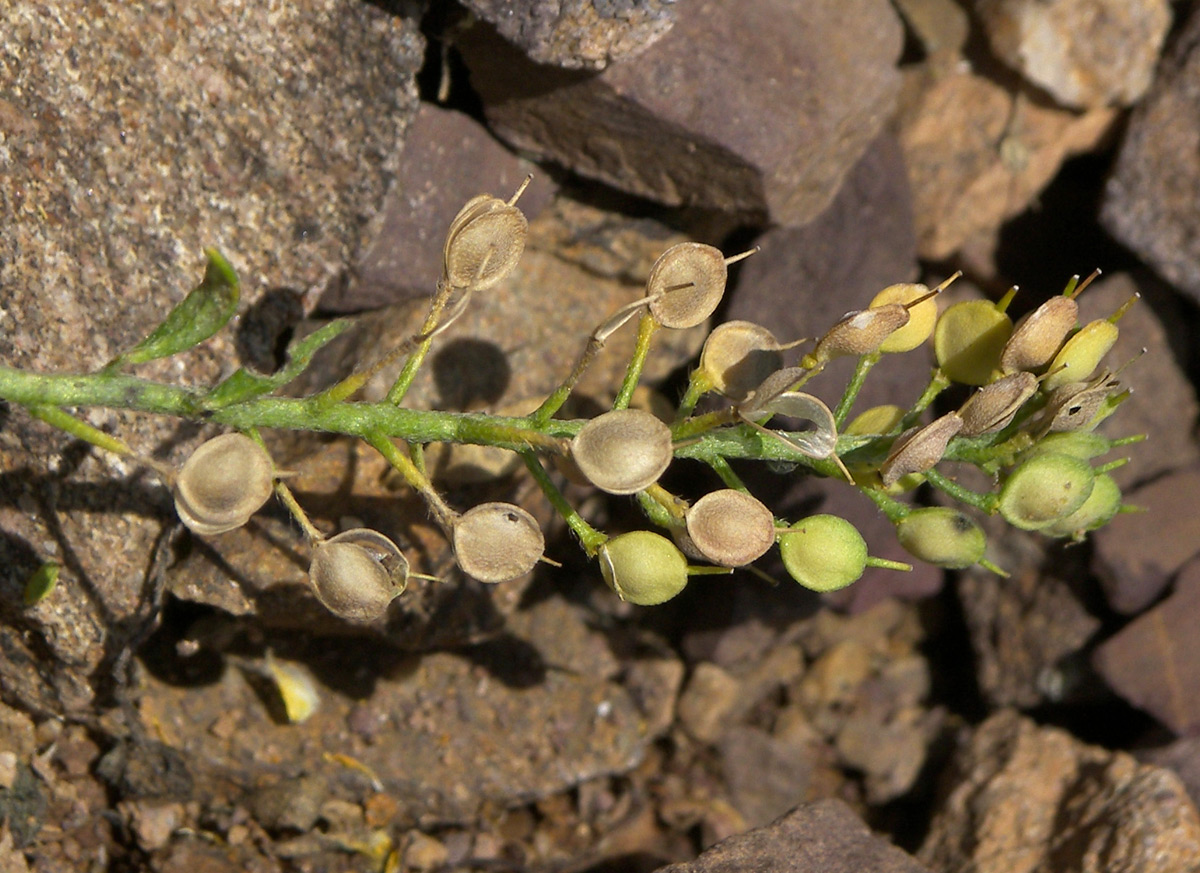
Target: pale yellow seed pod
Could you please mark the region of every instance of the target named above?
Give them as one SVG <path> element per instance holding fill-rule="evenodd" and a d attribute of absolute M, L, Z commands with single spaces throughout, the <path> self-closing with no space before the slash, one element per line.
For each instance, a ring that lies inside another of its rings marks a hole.
<path fill-rule="evenodd" d="M 670 428 L 652 414 L 641 410 L 624 409 L 607 412 L 586 423 L 570 443 L 570 455 L 581 473 L 598 488 L 612 494 L 633 494 L 653 484 L 665 471 L 673 457 L 673 446 Z"/>
<path fill-rule="evenodd" d="M 868 306 L 872 309 L 891 304 L 909 305 L 922 297 L 928 298 L 913 306 L 908 306 L 909 318 L 907 324 L 890 334 L 877 349 L 884 353 L 900 353 L 913 350 L 928 340 L 934 329 L 938 317 L 937 297 L 928 297 L 930 289 L 922 284 L 905 283 L 888 286 L 876 295 Z"/>
<path fill-rule="evenodd" d="M 951 412 L 921 428 L 914 429 L 898 438 L 889 455 L 880 468 L 880 473 L 885 486 L 890 486 L 905 475 L 924 472 L 934 467 L 942 458 L 950 440 L 962 430 L 964 420 L 955 412 Z"/>
<path fill-rule="evenodd" d="M 516 265 L 523 251 L 528 231 L 527 219 L 517 207 L 491 195 L 478 195 L 466 204 L 453 221 L 447 235 L 443 256 L 444 279 L 453 287 L 485 290 L 500 282 Z"/>
<path fill-rule="evenodd" d="M 1000 362 L 1002 371 L 1007 374 L 1020 370 L 1034 372 L 1043 370 L 1059 351 L 1071 330 L 1075 327 L 1078 316 L 1078 305 L 1073 297 L 1057 296 L 1048 300 L 1019 321 L 1001 354 Z"/>
<path fill-rule="evenodd" d="M 237 433 L 227 433 L 209 440 L 196 449 L 180 469 L 174 487 L 175 507 L 180 518 L 189 529 L 200 535 L 214 535 L 240 527 L 269 499 L 274 487 L 274 467 L 269 456 L 253 439 Z"/>
<path fill-rule="evenodd" d="M 663 253 L 653 265 L 646 285 L 650 313 L 658 323 L 665 327 L 679 329 L 694 327 L 704 322 L 713 313 L 723 297 L 727 280 L 728 270 L 724 256 L 717 248 L 699 243 L 689 242 L 673 246 Z"/>
<path fill-rule="evenodd" d="M 714 391 L 737 402 L 745 400 L 766 378 L 783 367 L 783 357 L 778 341 L 768 329 L 749 321 L 731 321 L 720 325 L 710 333 L 702 348 L 699 367 Z"/>
<path fill-rule="evenodd" d="M 976 436 L 1001 430 L 1010 423 L 1023 404 L 1038 391 L 1038 379 L 1029 372 L 1020 371 L 1000 379 L 976 391 L 958 411 L 963 421 L 962 436 Z"/>
<path fill-rule="evenodd" d="M 367 529 L 352 529 L 314 545 L 309 576 L 315 595 L 326 608 L 343 619 L 359 623 L 370 622 L 383 616 L 392 600 L 406 589 L 409 572 L 408 561 L 396 545 L 381 533 Z"/>
<path fill-rule="evenodd" d="M 543 554 L 545 544 L 543 535 L 535 519 L 524 508 L 508 503 L 492 502 L 479 505 L 466 512 L 455 521 L 453 531 L 453 546 L 457 562 L 464 573 L 482 582 L 493 584 L 511 581 L 531 571 Z"/>
<path fill-rule="evenodd" d="M 776 533 L 773 515 L 763 503 L 747 493 L 731 489 L 722 489 L 705 495 L 689 508 L 686 514 L 686 526 L 691 542 L 702 556 L 713 563 L 729 567 L 744 566 L 762 556 L 775 543 Z"/>
<path fill-rule="evenodd" d="M 996 304 L 985 300 L 962 301 L 949 307 L 938 319 L 934 334 L 934 351 L 939 366 L 949 379 L 960 384 L 979 386 L 987 384 L 1000 366 L 1001 354 L 1013 331 L 1013 322 Z"/>
<path fill-rule="evenodd" d="M 1048 366 L 1049 373 L 1043 381 L 1043 390 L 1049 392 L 1069 383 L 1087 380 L 1116 342 L 1119 332 L 1117 325 L 1108 320 L 1096 320 L 1089 323 L 1068 339 Z"/>
<path fill-rule="evenodd" d="M 905 413 L 904 409 L 896 405 L 887 404 L 868 408 L 854 418 L 842 433 L 848 435 L 873 435 L 890 433 L 901 421 Z"/>

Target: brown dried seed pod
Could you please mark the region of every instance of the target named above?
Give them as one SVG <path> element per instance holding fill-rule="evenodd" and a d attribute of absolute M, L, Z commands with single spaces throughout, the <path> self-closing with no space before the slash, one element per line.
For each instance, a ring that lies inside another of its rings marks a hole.
<path fill-rule="evenodd" d="M 478 195 L 466 204 L 453 221 L 448 232 L 444 249 L 444 272 L 446 281 L 453 287 L 470 288 L 477 291 L 492 287 L 504 278 L 516 265 L 523 251 L 528 230 L 526 218 L 516 206 L 490 195 Z"/>
<path fill-rule="evenodd" d="M 1023 404 L 1038 391 L 1038 379 L 1030 373 L 1021 371 L 1000 379 L 976 391 L 960 408 L 959 413 L 963 421 L 962 434 L 966 436 L 975 436 L 1000 430 L 1009 424 Z"/>
<path fill-rule="evenodd" d="M 1019 321 L 1001 353 L 1000 361 L 1001 371 L 1007 374 L 1017 371 L 1038 371 L 1044 368 L 1056 355 L 1076 323 L 1078 315 L 1078 305 L 1073 297 L 1057 296 L 1047 301 Z"/>
<path fill-rule="evenodd" d="M 962 430 L 963 420 L 957 412 L 952 412 L 921 428 L 911 430 L 898 439 L 891 452 L 879 470 L 885 486 L 890 486 L 905 475 L 928 471 L 940 461 L 950 440 Z"/>
<path fill-rule="evenodd" d="M 544 552 L 544 537 L 535 519 L 521 507 L 509 503 L 492 502 L 476 506 L 459 517 L 453 527 L 453 546 L 457 562 L 464 573 L 480 581 L 492 584 L 510 581 L 531 571 Z"/>
<path fill-rule="evenodd" d="M 624 409 L 607 412 L 588 422 L 571 441 L 570 454 L 583 475 L 598 488 L 612 494 L 632 494 L 647 487 L 658 479 L 666 469 L 674 455 L 670 428 L 653 415 L 642 410 Z"/>
<path fill-rule="evenodd" d="M 409 563 L 395 543 L 379 532 L 367 529 L 352 529 L 314 545 L 309 576 L 315 595 L 326 608 L 343 619 L 361 623 L 370 622 L 384 615 L 390 602 L 405 590 L 409 573 Z"/>
<path fill-rule="evenodd" d="M 746 565 L 762 556 L 775 542 L 776 530 L 772 513 L 761 501 L 746 493 L 731 489 L 723 489 L 705 495 L 690 507 L 686 515 L 687 531 L 691 542 L 705 559 L 722 566 L 733 567 Z"/>
<path fill-rule="evenodd" d="M 715 391 L 736 401 L 741 401 L 773 373 L 782 368 L 783 357 L 778 340 L 767 328 L 748 321 L 731 321 L 720 325 L 711 332 L 705 342 L 700 355 L 700 368 Z"/>
<path fill-rule="evenodd" d="M 696 326 L 704 322 L 715 310 L 724 293 L 728 272 L 724 255 L 714 247 L 689 241 L 673 246 L 665 251 L 653 265 L 646 285 L 650 313 L 659 324 L 669 328 L 682 329 Z"/>
<path fill-rule="evenodd" d="M 1088 382 L 1074 382 L 1061 385 L 1050 393 L 1046 406 L 1039 418 L 1039 432 L 1043 434 L 1050 432 L 1067 432 L 1089 429 L 1108 397 L 1120 384 L 1111 371 L 1105 371 Z"/>
<path fill-rule="evenodd" d="M 174 486 L 175 508 L 183 523 L 196 534 L 215 535 L 241 526 L 270 498 L 274 482 L 274 467 L 269 455 L 254 441 L 240 433 L 227 433 L 209 440 L 195 450 L 180 470 Z"/>
<path fill-rule="evenodd" d="M 804 366 L 810 368 L 823 365 L 834 358 L 851 355 L 855 356 L 869 354 L 877 351 L 886 339 L 910 321 L 910 311 L 904 304 L 893 303 L 848 313 L 819 339 L 813 352 L 803 358 Z"/>

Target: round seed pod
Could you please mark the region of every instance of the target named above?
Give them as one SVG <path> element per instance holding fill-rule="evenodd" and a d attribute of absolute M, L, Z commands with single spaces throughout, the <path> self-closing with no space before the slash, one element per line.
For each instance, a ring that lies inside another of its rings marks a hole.
<path fill-rule="evenodd" d="M 738 402 L 743 400 L 773 373 L 783 367 L 783 356 L 776 337 L 764 327 L 748 321 L 731 321 L 720 325 L 709 334 L 701 351 L 699 367 L 715 391 Z"/>
<path fill-rule="evenodd" d="M 1088 461 L 1060 453 L 1047 452 L 1024 461 L 1013 470 L 999 492 L 999 512 L 1013 526 L 1027 530 L 1038 530 L 1066 517 L 1078 510 L 1088 498 L 1094 486 L 1095 475 Z"/>
<path fill-rule="evenodd" d="M 1106 473 L 1096 474 L 1094 485 L 1088 497 L 1076 511 L 1042 528 L 1040 532 L 1050 536 L 1061 537 L 1070 537 L 1076 540 L 1082 540 L 1087 532 L 1104 526 L 1116 515 L 1120 508 L 1122 500 L 1122 494 L 1115 481 Z"/>
<path fill-rule="evenodd" d="M 888 336 L 877 350 L 884 353 L 900 353 L 913 350 L 928 340 L 934 329 L 938 314 L 936 298 L 931 297 L 913 306 L 906 306 L 930 293 L 930 289 L 922 284 L 905 283 L 888 286 L 872 299 L 869 308 L 876 308 L 887 305 L 896 304 L 905 305 L 909 314 L 908 322 Z"/>
<path fill-rule="evenodd" d="M 653 298 L 649 304 L 649 312 L 660 325 L 670 328 L 682 329 L 696 326 L 704 322 L 715 310 L 724 294 L 728 272 L 724 256 L 717 248 L 699 243 L 689 242 L 672 246 L 661 255 L 652 267 L 647 283 L 647 296 Z"/>
<path fill-rule="evenodd" d="M 962 430 L 963 420 L 955 411 L 941 417 L 926 426 L 912 430 L 898 438 L 887 458 L 879 469 L 884 486 L 890 486 L 902 477 L 914 473 L 925 472 L 937 464 L 943 456 L 950 440 Z"/>
<path fill-rule="evenodd" d="M 686 514 L 686 526 L 691 542 L 705 559 L 719 565 L 733 567 L 747 565 L 761 556 L 775 543 L 776 531 L 773 514 L 764 504 L 749 494 L 731 489 L 723 489 L 706 494 L 690 507 Z"/>
<path fill-rule="evenodd" d="M 1108 320 L 1097 320 L 1089 323 L 1068 339 L 1048 366 L 1049 373 L 1042 382 L 1043 390 L 1049 392 L 1069 383 L 1088 379 L 1118 339 L 1119 328 Z"/>
<path fill-rule="evenodd" d="M 902 304 L 892 303 L 848 313 L 819 339 L 812 353 L 804 357 L 803 366 L 810 368 L 822 365 L 835 358 L 849 355 L 860 356 L 878 351 L 886 339 L 910 322 L 910 311 Z"/>
<path fill-rule="evenodd" d="M 978 386 L 987 385 L 993 373 L 999 369 L 1001 354 L 1013 331 L 1012 320 L 992 302 L 983 300 L 972 300 L 951 305 L 938 319 L 934 332 L 934 350 L 938 365 L 949 379 L 957 383 Z"/>
<path fill-rule="evenodd" d="M 913 556 L 929 564 L 951 569 L 964 569 L 982 560 L 986 546 L 986 535 L 979 525 L 960 511 L 947 507 L 929 507 L 912 511 L 896 525 L 897 536 L 902 547 Z"/>
<path fill-rule="evenodd" d="M 1001 430 L 1010 423 L 1023 404 L 1038 391 L 1038 382 L 1036 377 L 1026 371 L 1019 371 L 982 387 L 971 396 L 958 411 L 964 423 L 961 432 L 964 436 L 976 436 Z"/>
<path fill-rule="evenodd" d="M 670 428 L 651 413 L 632 408 L 607 412 L 591 420 L 579 431 L 570 444 L 570 456 L 587 480 L 602 490 L 614 494 L 633 494 L 653 484 L 666 469 L 674 456 Z"/>
<path fill-rule="evenodd" d="M 481 290 L 492 287 L 503 279 L 516 265 L 523 251 L 528 230 L 526 218 L 517 207 L 491 195 L 478 195 L 467 203 L 452 222 L 447 235 L 443 256 L 443 266 L 445 278 L 451 286 Z"/>
<path fill-rule="evenodd" d="M 370 622 L 384 615 L 390 602 L 406 589 L 409 570 L 408 561 L 394 543 L 379 532 L 367 529 L 352 529 L 314 545 L 309 576 L 315 595 L 326 608 L 343 619 L 360 623 Z"/>
<path fill-rule="evenodd" d="M 779 537 L 780 553 L 787 572 L 801 585 L 814 591 L 825 592 L 841 589 L 858 580 L 864 571 L 868 555 L 866 543 L 857 529 L 847 520 L 833 515 L 823 514 L 809 517 L 795 524 L 793 528 Z"/>
<path fill-rule="evenodd" d="M 1001 353 L 1000 362 L 1001 370 L 1006 374 L 1020 370 L 1029 371 L 1040 371 L 1055 357 L 1070 332 L 1075 327 L 1078 315 L 1078 305 L 1073 297 L 1057 296 L 1048 300 L 1019 321 Z"/>
<path fill-rule="evenodd" d="M 1085 460 L 1090 460 L 1106 453 L 1112 449 L 1112 442 L 1106 437 L 1092 431 L 1065 431 L 1067 432 L 1052 433 L 1042 438 L 1022 456 L 1022 460 L 1026 460 L 1038 454 L 1049 452 L 1058 452 Z"/>
<path fill-rule="evenodd" d="M 854 418 L 842 433 L 846 435 L 862 435 L 887 434 L 901 422 L 906 410 L 896 405 L 886 404 L 867 409 Z"/>
<path fill-rule="evenodd" d="M 544 552 L 544 537 L 535 519 L 521 507 L 509 503 L 491 502 L 474 507 L 458 518 L 453 528 L 453 546 L 457 562 L 465 574 L 485 583 L 500 583 L 515 579 L 531 571 Z"/>
<path fill-rule="evenodd" d="M 601 546 L 598 554 L 602 574 L 606 582 L 622 600 L 639 605 L 654 605 L 665 602 L 680 593 L 686 585 L 688 578 L 686 558 L 676 545 L 661 535 L 650 531 L 634 531 L 614 537 Z"/>
<path fill-rule="evenodd" d="M 239 433 L 227 433 L 209 440 L 196 449 L 180 469 L 174 488 L 175 508 L 181 520 L 193 532 L 202 535 L 215 535 L 241 526 L 271 497 L 274 481 L 274 468 L 270 457 L 255 441 Z"/>

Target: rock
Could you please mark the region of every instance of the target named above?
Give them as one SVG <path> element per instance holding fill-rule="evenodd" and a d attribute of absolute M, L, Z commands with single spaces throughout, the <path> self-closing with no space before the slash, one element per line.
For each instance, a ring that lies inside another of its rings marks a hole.
<path fill-rule="evenodd" d="M 1043 873 L 1066 870 L 1096 873 L 1120 870 L 1129 873 L 1193 873 L 1200 850 L 1200 818 L 1178 779 L 1167 770 L 1138 764 L 1130 755 L 1083 744 L 1061 729 L 1040 726 L 1008 709 L 982 722 L 956 757 L 948 783 L 950 790 L 935 813 L 928 836 L 916 856 L 932 870 L 989 873 Z"/>
<path fill-rule="evenodd" d="M 1200 726 L 1200 704 L 1190 692 L 1200 680 L 1200 645 L 1194 631 L 1194 619 L 1200 606 L 1200 562 L 1193 560 L 1181 573 L 1170 596 L 1123 628 L 1098 647 L 1093 654 L 1093 661 L 1098 671 L 1113 690 L 1133 705 L 1148 712 L 1178 735 L 1194 733 Z"/>
<path fill-rule="evenodd" d="M 495 27 L 501 36 L 523 50 L 532 61 L 572 69 L 602 69 L 611 62 L 645 51 L 671 29 L 676 12 L 673 0 L 553 0 L 515 4 L 507 0 L 466 0 L 464 5 L 479 18 Z"/>
<path fill-rule="evenodd" d="M 164 803 L 156 801 L 139 801 L 124 801 L 118 805 L 118 812 L 123 815 L 139 846 L 144 852 L 154 852 L 167 846 L 173 834 L 185 822 L 186 810 L 182 803 Z"/>
<path fill-rule="evenodd" d="M 961 70 L 932 79 L 920 68 L 910 74 L 909 93 L 897 122 L 913 193 L 919 255 L 930 260 L 944 260 L 975 236 L 996 231 L 1003 222 L 1024 210 L 1053 177 L 1067 157 L 1092 149 L 1106 134 L 1117 117 L 1116 109 L 1100 108 L 1081 114 L 1045 106 L 1019 92 L 1015 94 L 992 80 Z"/>
<path fill-rule="evenodd" d="M 248 804 L 257 822 L 270 831 L 292 831 L 302 833 L 309 832 L 317 821 L 330 790 L 328 781 L 321 776 L 303 775 L 292 778 L 281 779 L 258 788 L 248 800 Z"/>
<path fill-rule="evenodd" d="M 1095 550 L 1095 563 L 1106 599 L 1111 607 L 1121 614 L 1132 615 L 1146 608 L 1160 596 L 1173 575 L 1200 551 L 1200 544 L 1195 535 L 1195 519 L 1200 510 L 1200 463 L 1193 464 L 1167 474 L 1125 494 L 1123 502 L 1143 508 L 1143 512 L 1120 516 L 1110 524 L 1092 534 Z"/>
<path fill-rule="evenodd" d="M 1133 105 L 1149 88 L 1160 51 L 1172 18 L 1169 0 L 1055 0 L 1049 3 L 1038 0 L 976 0 L 975 9 L 994 54 L 1034 84 L 1050 93 L 1060 104 L 1077 109 Z"/>
<path fill-rule="evenodd" d="M 255 301 L 269 288 L 317 289 L 343 270 L 368 237 L 367 219 L 381 200 L 398 144 L 417 101 L 414 79 L 424 48 L 414 19 L 348 0 L 306 0 L 275 10 L 243 10 L 210 0 L 156 13 L 105 0 L 83 16 L 70 4 L 17 1 L 6 5 L 0 65 L 11 71 L 0 107 L 7 191 L 0 209 L 0 328 L 3 365 L 47 371 L 91 371 L 145 336 L 201 277 L 200 249 L 219 246 L 243 276 L 243 300 Z M 94 452 L 11 410 L 0 432 L 0 469 L 19 472 L 0 481 L 0 679 L 12 700 L 43 714 L 86 711 L 100 686 L 108 685 L 113 662 L 143 631 L 153 612 L 159 565 L 153 560 L 169 505 L 163 487 L 132 464 Z M 239 360 L 227 331 L 192 354 L 139 367 L 139 375 L 194 385 L 214 380 Z M 171 422 L 96 410 L 82 417 L 148 453 L 167 440 L 182 457 L 192 435 Z M 36 610 L 25 611 L 19 598 L 26 577 L 47 558 L 63 564 L 57 588 Z"/>
<path fill-rule="evenodd" d="M 717 665 L 705 661 L 696 666 L 680 698 L 678 706 L 678 717 L 681 724 L 688 733 L 701 742 L 711 743 L 718 739 L 730 726 L 730 716 L 737 702 L 739 686 L 737 678 Z"/>
<path fill-rule="evenodd" d="M 1133 113 L 1104 193 L 1101 220 L 1110 233 L 1194 301 L 1200 299 L 1200 205 L 1193 193 L 1200 185 L 1200 9 L 1192 9 L 1166 56 L 1151 91 Z"/>
<path fill-rule="evenodd" d="M 1185 786 L 1193 804 L 1200 804 L 1200 736 L 1190 736 L 1179 738 L 1165 746 L 1135 751 L 1135 755 L 1140 762 L 1169 769 L 1179 777 Z"/>
<path fill-rule="evenodd" d="M 735 212 L 794 226 L 807 223 L 827 206 L 845 174 L 876 135 L 893 104 L 899 82 L 894 66 L 901 50 L 902 28 L 891 7 L 879 0 L 856 0 L 835 10 L 816 5 L 767 0 L 731 5 L 712 1 L 680 5 L 674 27 L 648 51 L 609 64 L 601 73 L 588 74 L 539 68 L 484 27 L 473 28 L 458 42 L 492 128 L 515 147 L 563 164 L 576 173 L 670 206 L 690 205 Z"/>
<path fill-rule="evenodd" d="M 831 799 L 803 805 L 769 825 L 728 839 L 708 849 L 694 861 L 660 868 L 655 873 L 726 873 L 730 871 L 752 870 L 761 873 L 856 873 L 867 870 L 877 873 L 922 873 L 926 868 L 902 851 L 872 833 L 843 802 Z"/>
<path fill-rule="evenodd" d="M 758 727 L 736 726 L 724 733 L 717 746 L 722 774 L 727 784 L 732 805 L 742 817 L 746 827 L 762 827 L 801 803 L 818 800 L 824 787 L 821 770 L 830 767 L 833 757 L 829 749 L 819 742 L 804 740 L 796 742 L 787 737 L 775 737 Z"/>

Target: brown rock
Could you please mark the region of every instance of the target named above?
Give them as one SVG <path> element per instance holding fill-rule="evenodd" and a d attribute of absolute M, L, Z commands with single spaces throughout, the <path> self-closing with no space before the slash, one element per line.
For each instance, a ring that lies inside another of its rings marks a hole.
<path fill-rule="evenodd" d="M 1194 804 L 1200 804 L 1200 736 L 1190 736 L 1177 739 L 1165 746 L 1135 752 L 1136 757 L 1144 763 L 1171 770 L 1180 778 Z"/>
<path fill-rule="evenodd" d="M 1081 109 L 1134 104 L 1149 87 L 1157 60 L 1172 17 L 1168 0 L 1058 0 L 1049 3 L 1036 0 L 976 0 L 975 8 L 994 53 L 1031 82 L 1047 91 L 1062 105 Z"/>
<path fill-rule="evenodd" d="M 710 1 L 680 5 L 673 29 L 647 52 L 612 63 L 600 74 L 584 75 L 537 68 L 511 46 L 475 27 L 460 44 L 490 124 L 500 135 L 521 149 L 558 161 L 578 173 L 668 205 L 695 205 L 748 214 L 791 225 L 803 224 L 825 209 L 846 173 L 877 133 L 892 104 L 899 84 L 893 65 L 901 50 L 902 30 L 891 8 L 878 0 L 859 0 L 837 7 L 766 0 L 733 5 Z"/>
<path fill-rule="evenodd" d="M 1177 734 L 1195 733 L 1200 726 L 1200 703 L 1193 692 L 1200 681 L 1200 643 L 1195 632 L 1195 617 L 1200 607 L 1200 562 L 1192 561 L 1180 575 L 1171 596 L 1127 625 L 1106 641 L 1093 653 L 1094 664 L 1109 686 L 1128 702 L 1148 712 Z"/>
<path fill-rule="evenodd" d="M 655 873 L 729 873 L 752 870 L 756 873 L 861 873 L 868 870 L 874 873 L 922 873 L 926 868 L 899 849 L 873 834 L 843 802 L 836 800 L 823 800 L 801 806 L 769 825 L 728 839 L 712 847 L 692 862 L 659 868 Z"/>
<path fill-rule="evenodd" d="M 1105 191 L 1101 220 L 1109 231 L 1169 281 L 1195 299 L 1200 299 L 1200 202 L 1194 193 L 1200 186 L 1200 9 L 1193 9 L 1163 63 L 1151 92 L 1134 112 Z"/>
<path fill-rule="evenodd" d="M 1130 755 L 1080 743 L 1060 728 L 1044 728 L 1008 709 L 993 716 L 977 728 L 956 759 L 949 793 L 936 813 L 928 836 L 917 857 L 932 869 L 954 873 L 1055 873 L 1066 870 L 1099 873 L 1119 870 L 1128 873 L 1194 873 L 1200 853 L 1200 818 L 1177 777 L 1165 770 L 1138 764 Z"/>

